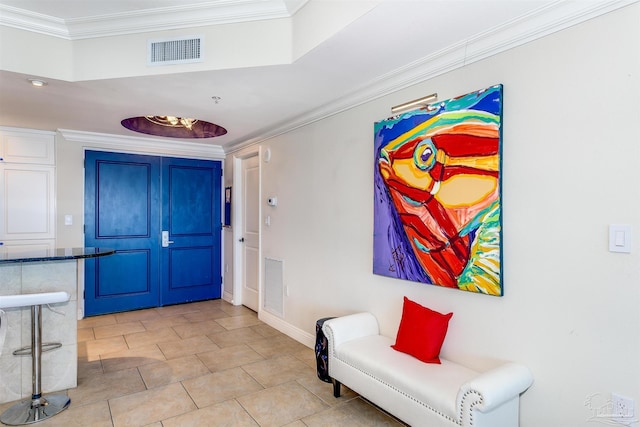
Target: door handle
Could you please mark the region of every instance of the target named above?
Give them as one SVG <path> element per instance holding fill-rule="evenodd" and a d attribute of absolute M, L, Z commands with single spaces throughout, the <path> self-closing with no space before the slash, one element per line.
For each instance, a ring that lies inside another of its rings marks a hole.
<path fill-rule="evenodd" d="M 243 243 L 245 241 L 244 237 L 243 237 L 239 239 L 239 242 Z"/>
<path fill-rule="evenodd" d="M 169 239 L 169 232 L 167 231 L 162 231 L 161 236 L 162 247 L 168 247 L 170 243 L 171 244 L 175 242 L 170 240 Z"/>

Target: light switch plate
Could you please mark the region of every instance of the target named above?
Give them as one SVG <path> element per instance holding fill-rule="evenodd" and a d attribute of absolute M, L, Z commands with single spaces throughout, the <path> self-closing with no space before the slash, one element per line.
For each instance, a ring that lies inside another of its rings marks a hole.
<path fill-rule="evenodd" d="M 609 229 L 609 252 L 631 253 L 631 226 L 627 224 L 610 224 Z"/>

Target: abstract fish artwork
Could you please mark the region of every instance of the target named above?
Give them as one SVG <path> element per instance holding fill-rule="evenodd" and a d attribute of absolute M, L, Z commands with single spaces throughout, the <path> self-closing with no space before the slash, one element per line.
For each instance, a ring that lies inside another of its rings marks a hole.
<path fill-rule="evenodd" d="M 502 121 L 502 84 L 433 104 L 425 108 L 398 115 L 375 123 L 374 186 L 374 250 L 373 269 L 375 274 L 495 296 L 503 296 L 502 273 L 501 161 Z"/>

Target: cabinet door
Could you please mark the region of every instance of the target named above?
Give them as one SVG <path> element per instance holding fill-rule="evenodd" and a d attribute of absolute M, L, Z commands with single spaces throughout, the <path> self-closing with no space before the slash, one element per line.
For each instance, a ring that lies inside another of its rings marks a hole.
<path fill-rule="evenodd" d="M 55 167 L 23 164 L 0 164 L 0 241 L 11 240 L 40 239 L 55 239 L 55 182 Z"/>
<path fill-rule="evenodd" d="M 49 132 L 33 130 L 26 130 L 11 128 L 0 128 L 0 161 L 14 163 L 26 163 L 33 164 L 54 165 L 54 150 L 55 142 L 53 133 Z"/>
<path fill-rule="evenodd" d="M 32 254 L 42 253 L 42 257 L 49 255 L 51 250 L 55 248 L 55 239 L 43 239 L 41 240 L 10 240 L 0 241 L 2 249 L 5 253 L 23 252 L 27 251 Z"/>

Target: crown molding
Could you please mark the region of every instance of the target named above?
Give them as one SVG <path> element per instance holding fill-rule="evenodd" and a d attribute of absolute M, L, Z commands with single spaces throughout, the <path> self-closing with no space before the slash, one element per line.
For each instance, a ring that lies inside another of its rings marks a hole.
<path fill-rule="evenodd" d="M 566 1 L 560 0 L 523 16 L 475 36 L 381 76 L 340 97 L 337 101 L 326 104 L 306 114 L 297 117 L 267 131 L 243 141 L 237 141 L 225 146 L 227 154 L 236 152 L 248 146 L 261 143 L 273 138 L 377 99 L 386 96 L 454 70 L 573 26 L 602 15 L 638 2 L 639 0 L 585 1 Z"/>
<path fill-rule="evenodd" d="M 47 136 L 54 136 L 55 132 L 43 130 L 36 129 L 32 129 L 16 127 L 4 126 L 0 126 L 0 131 L 9 132 L 18 132 L 22 134 L 27 133 L 40 135 Z"/>
<path fill-rule="evenodd" d="M 60 38 L 64 38 L 68 39 L 68 31 L 65 20 L 21 9 L 0 4 L 0 25 L 6 26 L 52 36 Z"/>
<path fill-rule="evenodd" d="M 11 27 L 65 39 L 74 40 L 158 31 L 182 29 L 197 27 L 283 18 L 289 18 L 309 0 L 298 0 L 290 6 L 293 12 L 290 12 L 282 0 L 216 0 L 203 3 L 180 5 L 78 18 L 62 19 L 0 4 L 0 24 Z"/>
<path fill-rule="evenodd" d="M 80 143 L 87 147 L 94 148 L 96 147 L 116 150 L 120 152 L 127 152 L 145 154 L 152 154 L 183 157 L 221 160 L 225 158 L 225 153 L 221 146 L 202 143 L 197 143 L 187 142 L 180 140 L 170 140 L 158 138 L 146 138 L 142 137 L 117 135 L 62 129 L 58 129 L 59 134 L 68 142 Z"/>

